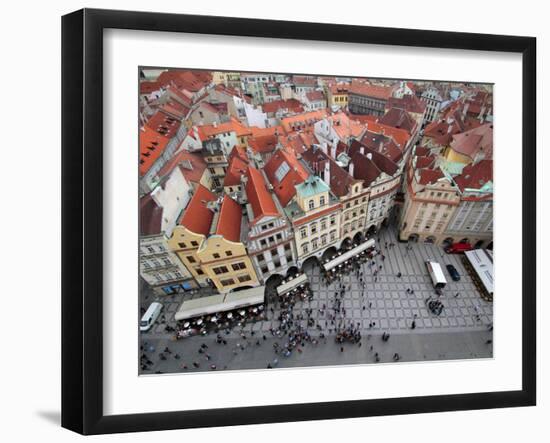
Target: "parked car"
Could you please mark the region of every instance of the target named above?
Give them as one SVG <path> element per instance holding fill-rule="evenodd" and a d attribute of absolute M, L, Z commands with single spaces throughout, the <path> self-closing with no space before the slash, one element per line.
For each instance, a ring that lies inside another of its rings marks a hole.
<path fill-rule="evenodd" d="M 460 279 L 460 275 L 457 270 L 452 264 L 447 264 L 449 265 L 446 265 L 447 270 L 453 281 L 459 281 Z"/>
<path fill-rule="evenodd" d="M 450 245 L 445 248 L 445 252 L 449 254 L 460 254 L 474 249 L 472 245 L 471 244 L 466 242 L 461 242 L 463 243 L 454 243 Z"/>

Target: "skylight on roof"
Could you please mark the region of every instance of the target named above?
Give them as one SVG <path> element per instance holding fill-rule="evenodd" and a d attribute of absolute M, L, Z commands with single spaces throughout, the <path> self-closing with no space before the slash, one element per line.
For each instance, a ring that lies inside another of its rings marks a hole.
<path fill-rule="evenodd" d="M 284 161 L 280 165 L 275 172 L 275 175 L 278 181 L 281 182 L 290 170 L 290 168 L 288 164 Z"/>

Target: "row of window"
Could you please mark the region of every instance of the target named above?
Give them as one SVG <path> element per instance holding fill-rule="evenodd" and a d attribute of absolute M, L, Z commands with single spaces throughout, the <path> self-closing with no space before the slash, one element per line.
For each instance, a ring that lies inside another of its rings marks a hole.
<path fill-rule="evenodd" d="M 313 199 L 309 200 L 308 205 L 309 210 L 311 210 L 315 209 L 315 201 L 316 200 Z M 326 203 L 326 197 L 321 195 L 319 201 L 320 207 L 325 205 Z"/>
<path fill-rule="evenodd" d="M 315 238 L 311 240 L 311 251 L 314 251 L 321 247 L 325 246 L 329 237 L 327 234 L 323 234 L 320 238 Z M 301 245 L 303 255 L 310 253 L 310 243 L 306 242 Z M 336 230 L 331 230 L 329 236 L 330 234 L 330 242 L 334 241 L 336 238 Z"/>
<path fill-rule="evenodd" d="M 217 275 L 224 274 L 229 272 L 229 269 L 224 265 L 225 266 L 220 266 L 212 268 L 215 274 Z M 243 262 L 232 263 L 231 267 L 233 271 L 237 271 L 241 270 L 246 269 L 246 264 Z"/>
<path fill-rule="evenodd" d="M 224 279 L 220 280 L 220 284 L 223 286 L 230 286 L 235 284 L 235 279 L 231 278 L 226 278 L 228 279 Z M 251 276 L 247 274 L 240 276 L 237 277 L 238 282 L 243 283 L 248 282 L 252 280 Z"/>
<path fill-rule="evenodd" d="M 303 239 L 308 236 L 308 226 L 304 226 L 300 228 L 300 238 Z M 316 234 L 318 230 L 317 228 L 318 222 L 314 222 L 309 225 L 309 230 L 312 235 Z M 319 223 L 320 227 L 320 231 L 323 231 L 327 229 L 327 218 L 322 218 Z M 330 226 L 335 226 L 336 222 L 336 218 L 333 214 L 330 218 Z"/>

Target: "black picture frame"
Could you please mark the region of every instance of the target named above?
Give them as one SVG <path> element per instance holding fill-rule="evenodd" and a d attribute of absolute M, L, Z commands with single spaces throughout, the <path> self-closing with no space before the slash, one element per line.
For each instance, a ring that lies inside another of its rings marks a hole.
<path fill-rule="evenodd" d="M 416 30 L 204 16 L 84 9 L 62 17 L 62 426 L 82 434 L 97 434 L 311 420 L 525 406 L 536 405 L 536 38 L 526 37 Z M 513 391 L 298 404 L 105 416 L 103 410 L 103 345 L 102 341 L 103 229 L 103 147 L 102 99 L 103 89 L 103 31 L 108 28 L 310 40 L 506 52 L 521 54 L 523 70 L 522 127 L 523 240 L 522 287 L 522 389 Z"/>

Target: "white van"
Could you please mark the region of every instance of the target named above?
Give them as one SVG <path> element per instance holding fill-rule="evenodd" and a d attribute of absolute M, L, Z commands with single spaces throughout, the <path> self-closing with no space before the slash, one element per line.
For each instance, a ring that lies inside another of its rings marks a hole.
<path fill-rule="evenodd" d="M 158 318 L 161 312 L 162 308 L 162 304 L 157 302 L 153 302 L 149 307 L 143 316 L 140 322 L 140 331 L 145 332 L 143 331 L 148 331 Z"/>
<path fill-rule="evenodd" d="M 428 260 L 426 263 L 427 268 L 433 283 L 434 288 L 441 289 L 445 286 L 447 282 L 440 264 L 437 262 Z"/>

